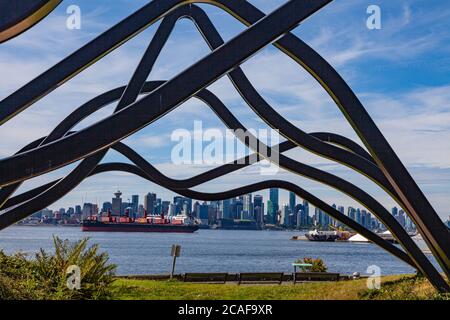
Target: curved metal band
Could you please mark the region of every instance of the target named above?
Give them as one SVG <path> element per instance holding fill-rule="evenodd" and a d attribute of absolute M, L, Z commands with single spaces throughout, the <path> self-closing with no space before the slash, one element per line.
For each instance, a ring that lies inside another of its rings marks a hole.
<path fill-rule="evenodd" d="M 0 17 L 0 43 L 5 42 L 21 34 L 44 18 L 60 4 L 62 0 L 41 0 L 35 1 L 32 3 L 24 1 L 8 1 L 1 5 L 1 9 L 2 11 Z M 14 19 L 10 19 L 12 15 Z M 10 12 L 13 10 L 17 12 Z"/>
<path fill-rule="evenodd" d="M 88 168 L 96 165 L 106 151 L 109 146 L 153 121 L 175 107 L 198 90 L 206 86 L 214 79 L 222 75 L 230 68 L 234 67 L 273 39 L 284 30 L 289 28 L 308 15 L 308 11 L 313 12 L 330 1 L 302 4 L 298 1 L 294 0 L 265 18 L 261 19 L 264 15 L 245 1 L 239 2 L 222 0 L 214 2 L 226 7 L 231 11 L 236 10 L 241 10 L 242 15 L 232 12 L 243 20 L 242 16 L 247 14 L 247 23 L 260 14 L 259 21 L 254 25 L 237 37 L 219 48 L 213 53 L 178 76 L 164 84 L 146 97 L 121 111 L 91 127 L 51 144 L 46 144 L 32 151 L 23 153 L 10 158 L 0 161 L 0 176 L 1 184 L 5 185 L 15 181 L 20 181 L 30 176 L 26 171 L 26 161 L 23 157 L 33 155 L 35 162 L 42 165 L 45 157 L 43 153 L 50 145 L 53 152 L 62 147 L 68 153 L 74 153 L 65 158 L 55 159 L 55 166 L 39 167 L 33 165 L 33 170 L 38 174 L 77 160 L 93 153 L 97 154 L 84 160 L 82 165 L 77 167 L 73 176 L 86 176 L 89 172 Z M 408 199 L 408 195 L 424 196 L 412 180 L 403 166 L 393 152 L 390 160 L 395 163 L 397 159 L 401 167 L 401 175 L 396 175 L 385 168 L 394 166 L 388 164 L 383 168 L 383 159 L 378 152 L 384 153 L 383 147 L 390 151 L 390 147 L 355 96 L 338 75 L 332 72 L 326 75 L 331 81 L 321 81 L 322 85 L 328 89 L 334 85 L 344 85 L 341 91 L 328 90 L 340 107 L 374 156 L 376 161 L 389 181 L 391 187 L 384 181 L 381 185 L 395 190 L 393 194 L 398 193 L 401 204 L 405 204 L 407 212 L 411 214 L 419 229 L 446 272 L 449 266 L 448 253 L 450 246 L 446 246 L 450 240 L 449 233 L 443 226 L 442 222 L 436 225 L 437 216 L 427 201 L 418 204 L 416 199 Z M 108 31 L 122 25 L 122 30 L 117 29 L 117 37 L 100 36 L 97 44 L 98 48 L 87 49 L 92 43 L 81 49 L 88 53 L 74 63 L 87 66 L 96 60 L 89 60 L 89 56 L 100 57 L 94 53 L 103 50 L 105 43 L 115 41 L 129 33 L 129 28 L 134 29 L 143 22 L 137 18 L 143 19 L 143 13 L 156 2 L 157 9 L 150 18 L 164 14 L 184 1 L 168 0 L 164 2 L 157 1 L 153 2 L 125 21 Z M 21 100 L 44 89 L 41 95 L 49 91 L 41 87 L 43 82 L 38 78 L 17 92 L 22 91 L 23 95 L 16 100 L 12 99 L 15 94 L 5 99 L 2 103 L 6 108 L 0 110 L 1 118 L 5 121 L 11 117 L 18 110 L 25 108 L 30 100 L 25 100 L 25 104 L 20 105 Z M 314 70 L 315 62 L 320 61 L 320 56 L 309 48 L 308 54 L 301 53 L 296 57 L 293 53 L 302 41 L 288 33 L 277 42 L 278 47 L 285 38 L 299 40 L 285 43 L 294 47 L 293 51 L 281 48 L 298 62 L 311 57 L 313 64 L 302 65 L 307 68 L 318 80 L 322 80 Z M 126 128 L 121 127 L 119 132 L 115 132 L 107 139 L 98 139 L 94 142 L 88 141 L 97 132 L 102 132 L 114 127 L 115 123 L 121 123 L 132 115 L 136 113 L 144 119 L 133 119 Z M 71 78 L 79 69 L 69 65 L 70 57 L 59 64 L 61 73 L 52 72 L 53 68 L 49 71 L 46 84 L 52 83 L 56 77 L 62 77 L 65 73 Z M 358 127 L 362 124 L 373 129 L 375 136 L 379 134 L 382 139 L 380 144 L 374 144 L 369 141 L 373 139 L 364 135 L 365 131 Z M 368 163 L 369 177 L 374 177 L 378 175 L 376 166 Z M 431 218 L 421 215 L 414 204 L 423 209 L 430 209 Z M 348 105 L 340 103 L 350 93 L 349 103 L 355 102 L 351 98 L 356 99 L 356 105 Z M 17 175 L 10 175 L 9 166 L 1 166 L 13 162 Z M 406 181 L 404 188 L 399 187 L 395 177 L 403 177 Z M 330 69 L 334 71 L 329 64 L 319 64 L 319 71 Z M 159 107 L 146 113 L 145 108 L 146 104 Z M 299 9 L 300 15 L 293 18 L 289 11 Z M 282 160 L 288 168 L 296 162 L 290 163 L 288 158 Z M 76 152 L 69 149 L 70 145 L 78 145 Z M 349 165 L 353 161 L 351 158 L 341 163 Z M 294 131 L 283 134 L 296 136 Z M 360 123 L 352 122 L 352 117 L 358 119 Z M 433 228 L 436 234 L 432 234 L 428 227 Z M 121 43 L 117 43 L 107 49 L 109 50 Z M 377 181 L 383 181 L 383 177 L 378 176 Z M 292 140 L 299 144 L 298 137 Z M 319 175 L 324 174 L 319 171 L 313 174 Z M 370 122 L 366 123 L 360 119 L 366 120 L 368 118 Z M 341 150 L 333 150 L 339 155 Z M 70 178 L 66 177 L 65 181 L 70 182 Z M 193 79 L 197 80 L 193 83 L 188 83 Z M 273 25 L 277 20 L 276 29 Z M 160 9 L 159 4 L 166 11 Z M 176 88 L 177 94 L 172 91 Z M 364 162 L 367 158 L 361 157 Z M 165 101 L 160 101 L 163 96 Z M 38 86 L 33 88 L 33 84 Z M 385 158 L 389 158 L 389 153 Z"/>

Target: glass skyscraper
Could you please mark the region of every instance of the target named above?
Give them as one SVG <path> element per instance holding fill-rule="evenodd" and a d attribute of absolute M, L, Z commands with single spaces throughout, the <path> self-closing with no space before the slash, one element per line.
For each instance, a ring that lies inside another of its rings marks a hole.
<path fill-rule="evenodd" d="M 296 203 L 296 194 L 294 192 L 290 192 L 289 195 L 289 208 L 291 212 L 291 213 L 295 213 L 294 210 Z"/>
<path fill-rule="evenodd" d="M 268 222 L 272 224 L 276 224 L 277 217 L 277 213 L 279 209 L 279 189 L 277 188 L 271 188 L 270 191 L 268 207 Z"/>
<path fill-rule="evenodd" d="M 222 213 L 222 218 L 227 219 L 228 219 L 232 218 L 231 205 L 231 200 L 229 199 L 227 199 L 222 201 L 220 206 L 220 210 Z"/>
<path fill-rule="evenodd" d="M 253 209 L 253 218 L 256 222 L 257 220 L 258 225 L 262 224 L 263 220 L 264 210 L 263 197 L 260 195 L 256 195 L 254 196 Z"/>

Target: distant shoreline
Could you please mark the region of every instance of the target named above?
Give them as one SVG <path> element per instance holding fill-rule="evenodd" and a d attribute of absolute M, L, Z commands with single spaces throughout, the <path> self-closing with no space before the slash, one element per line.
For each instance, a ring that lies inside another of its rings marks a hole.
<path fill-rule="evenodd" d="M 237 229 L 229 228 L 201 228 L 198 230 L 216 230 L 237 231 L 275 231 L 280 232 L 278 231 L 293 232 L 305 232 L 309 230 L 284 229 L 274 229 L 270 228 L 266 229 L 243 229 L 235 228 Z M 15 224 L 10 227 L 81 227 L 81 224 Z"/>
<path fill-rule="evenodd" d="M 15 224 L 10 227 L 81 227 L 81 224 Z"/>

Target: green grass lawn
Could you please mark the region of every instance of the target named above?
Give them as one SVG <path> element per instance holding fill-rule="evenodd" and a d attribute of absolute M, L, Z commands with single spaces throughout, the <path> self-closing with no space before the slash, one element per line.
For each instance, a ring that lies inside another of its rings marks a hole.
<path fill-rule="evenodd" d="M 389 276 L 382 279 L 382 286 L 380 290 L 367 290 L 366 279 L 335 282 L 324 282 L 304 283 L 275 285 L 268 284 L 256 285 L 244 284 L 239 286 L 233 283 L 227 284 L 213 284 L 187 283 L 176 281 L 162 281 L 117 279 L 114 284 L 114 299 L 151 300 L 207 300 L 211 299 L 238 300 L 256 299 L 261 300 L 330 300 L 385 299 L 443 299 L 447 298 L 437 294 L 426 279 L 409 276 Z"/>

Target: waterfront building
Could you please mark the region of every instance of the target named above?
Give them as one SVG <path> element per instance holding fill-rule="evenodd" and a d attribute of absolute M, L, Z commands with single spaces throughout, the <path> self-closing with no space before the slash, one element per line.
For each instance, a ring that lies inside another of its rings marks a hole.
<path fill-rule="evenodd" d="M 254 218 L 256 221 L 258 220 L 257 217 L 256 209 L 259 208 L 260 210 L 260 212 L 257 212 L 263 215 L 264 215 L 264 208 L 263 197 L 260 195 L 255 195 L 253 200 L 254 214 Z"/>
<path fill-rule="evenodd" d="M 279 189 L 277 188 L 271 188 L 269 192 L 270 194 L 270 200 L 276 209 L 277 212 L 279 209 Z"/>
<path fill-rule="evenodd" d="M 161 204 L 161 213 L 165 215 L 169 215 L 169 213 L 170 201 L 162 201 Z"/>
<path fill-rule="evenodd" d="M 356 212 L 355 208 L 351 207 L 348 207 L 347 214 L 349 218 L 355 221 L 356 221 Z"/>
<path fill-rule="evenodd" d="M 337 212 L 338 210 L 341 214 L 345 215 L 345 207 L 343 206 L 337 206 Z M 345 225 L 342 222 L 338 221 L 336 221 L 336 227 L 342 227 Z"/>
<path fill-rule="evenodd" d="M 75 211 L 73 207 L 69 207 L 67 211 L 66 212 L 67 216 L 72 217 L 75 213 Z"/>
<path fill-rule="evenodd" d="M 268 218 L 268 222 L 271 224 L 276 224 L 278 219 L 277 214 L 278 216 L 279 204 L 279 189 L 277 188 L 271 188 L 269 192 L 268 210 L 267 212 Z"/>
<path fill-rule="evenodd" d="M 242 197 L 240 197 L 235 199 L 234 206 L 233 219 L 241 219 L 243 210 L 243 201 Z"/>
<path fill-rule="evenodd" d="M 291 212 L 290 205 L 286 204 L 284 204 L 282 208 L 281 215 L 282 213 L 281 220 L 283 225 L 285 226 L 289 226 L 289 216 Z"/>
<path fill-rule="evenodd" d="M 172 215 L 177 215 L 181 214 L 183 208 L 184 198 L 181 196 L 175 196 L 173 199 L 174 210 L 174 214 Z"/>
<path fill-rule="evenodd" d="M 330 217 L 324 212 L 318 208 L 315 208 L 315 216 L 314 214 L 315 225 L 318 227 L 322 227 L 320 228 L 325 229 L 329 228 L 330 222 Z"/>
<path fill-rule="evenodd" d="M 121 214 L 125 214 L 127 212 L 130 217 L 132 217 L 133 216 L 132 211 L 132 204 L 129 200 L 126 202 L 122 202 L 121 210 Z"/>
<path fill-rule="evenodd" d="M 373 230 L 373 218 L 370 212 L 367 212 L 366 217 L 367 215 L 367 220 L 368 222 L 367 227 L 369 230 Z"/>
<path fill-rule="evenodd" d="M 193 213 L 195 218 L 199 218 L 199 209 L 200 203 L 197 201 L 196 201 L 193 206 Z"/>
<path fill-rule="evenodd" d="M 227 219 L 230 219 L 232 215 L 231 214 L 231 201 L 230 199 L 226 199 L 222 201 L 221 202 L 220 204 L 221 218 Z"/>
<path fill-rule="evenodd" d="M 306 211 L 308 207 L 307 206 L 306 208 L 304 204 L 302 207 L 300 219 L 300 226 L 304 228 L 308 227 L 310 224 L 309 218 L 310 218 Z"/>
<path fill-rule="evenodd" d="M 407 215 L 405 215 L 405 219 L 406 229 L 407 231 L 412 232 L 416 230 L 415 224 L 414 223 L 411 218 Z"/>
<path fill-rule="evenodd" d="M 263 213 L 263 209 L 262 208 L 258 206 L 259 207 L 255 207 L 254 211 L 256 223 L 258 227 L 262 227 L 264 223 Z"/>
<path fill-rule="evenodd" d="M 230 214 L 229 218 L 232 219 L 234 219 L 236 214 L 236 205 L 237 201 L 236 198 L 232 198 L 228 200 L 230 200 Z"/>
<path fill-rule="evenodd" d="M 398 208 L 397 207 L 393 207 L 391 211 L 392 214 L 395 218 L 397 216 L 398 212 Z"/>
<path fill-rule="evenodd" d="M 192 199 L 185 197 L 184 198 L 184 209 L 186 210 L 186 214 L 190 215 L 192 212 Z"/>
<path fill-rule="evenodd" d="M 400 225 L 404 228 L 406 228 L 406 215 L 404 211 L 403 210 L 399 210 L 397 215 L 396 218 Z"/>
<path fill-rule="evenodd" d="M 30 217 L 38 219 L 42 219 L 44 215 L 43 216 L 43 212 L 44 210 L 48 210 L 48 209 L 45 209 L 41 210 L 37 212 L 36 212 Z"/>
<path fill-rule="evenodd" d="M 331 220 L 329 215 L 326 213 L 322 211 L 322 218 L 321 225 L 322 225 L 324 229 L 328 229 L 331 224 Z"/>
<path fill-rule="evenodd" d="M 253 211 L 252 194 L 250 193 L 243 196 L 243 206 L 242 219 L 247 219 L 245 220 L 253 219 Z"/>
<path fill-rule="evenodd" d="M 174 215 L 178 215 L 182 213 L 189 214 L 193 213 L 192 212 L 192 199 L 180 196 L 176 196 L 173 198 L 174 210 Z"/>
<path fill-rule="evenodd" d="M 221 205 L 221 201 L 211 201 L 209 204 L 209 217 L 210 223 L 214 223 L 217 222 L 218 219 L 220 219 L 221 213 L 220 209 Z"/>
<path fill-rule="evenodd" d="M 309 204 L 307 200 L 303 200 L 303 207 L 304 215 L 306 215 L 306 217 L 305 221 L 306 221 L 305 225 L 309 224 Z"/>
<path fill-rule="evenodd" d="M 300 203 L 299 203 L 294 206 L 292 212 L 291 210 L 291 214 L 293 214 L 293 217 L 290 218 L 291 224 L 292 227 L 296 227 L 298 224 L 302 225 L 303 223 L 302 217 L 303 217 L 304 206 Z M 298 214 L 300 211 L 300 216 L 298 216 Z"/>
<path fill-rule="evenodd" d="M 161 215 L 162 213 L 162 202 L 161 198 L 156 198 L 155 205 L 155 214 L 157 215 Z"/>
<path fill-rule="evenodd" d="M 356 209 L 355 220 L 358 224 L 362 224 L 361 221 L 361 211 L 358 207 L 358 209 Z"/>
<path fill-rule="evenodd" d="M 112 213 L 112 203 L 108 201 L 107 201 L 103 203 L 102 208 L 102 212 L 106 212 L 104 213 L 111 211 Z"/>
<path fill-rule="evenodd" d="M 84 218 L 94 215 L 96 215 L 98 212 L 98 207 L 96 204 L 88 203 L 84 203 L 83 205 L 82 214 Z"/>
<path fill-rule="evenodd" d="M 44 218 L 50 218 L 52 215 L 52 211 L 49 209 L 45 209 L 41 210 L 41 217 Z M 82 213 L 81 209 L 81 205 L 80 207 L 80 217 Z"/>
<path fill-rule="evenodd" d="M 272 202 L 273 201 L 269 200 L 267 202 L 267 210 L 266 223 L 270 224 L 274 224 L 275 219 L 275 215 Z"/>
<path fill-rule="evenodd" d="M 333 218 L 334 217 L 329 216 L 330 225 L 334 227 L 337 227 L 338 225 L 338 221 Z M 337 210 L 337 206 L 338 205 L 334 204 L 331 206 L 336 210 Z"/>
<path fill-rule="evenodd" d="M 367 213 L 366 210 L 362 209 L 364 210 L 359 211 L 361 212 L 361 225 L 365 227 L 366 229 L 368 225 L 367 217 Z"/>
<path fill-rule="evenodd" d="M 204 203 L 199 205 L 198 208 L 199 209 L 198 216 L 202 223 L 203 224 L 207 225 L 209 222 L 209 211 L 210 207 L 205 201 Z"/>
<path fill-rule="evenodd" d="M 53 219 L 57 221 L 59 221 L 61 219 L 61 215 L 60 215 L 59 211 L 54 211 L 53 214 Z"/>
<path fill-rule="evenodd" d="M 293 192 L 289 192 L 289 209 L 290 209 L 292 213 L 294 213 L 294 209 L 296 205 L 296 194 Z"/>
<path fill-rule="evenodd" d="M 296 227 L 297 229 L 301 229 L 302 226 L 304 221 L 302 221 L 304 214 L 303 215 L 303 210 L 301 209 L 297 211 L 296 216 Z"/>
<path fill-rule="evenodd" d="M 292 213 L 290 213 L 288 219 L 289 220 L 288 223 L 287 227 L 291 228 L 295 226 L 296 226 L 297 216 L 296 214 Z"/>
<path fill-rule="evenodd" d="M 122 200 L 121 195 L 123 194 L 119 191 L 118 190 L 115 194 L 114 192 L 115 198 L 112 199 L 112 215 L 114 215 L 118 216 L 122 214 Z M 84 215 L 84 212 L 83 213 Z"/>
<path fill-rule="evenodd" d="M 138 214 L 139 200 L 139 196 L 137 195 L 132 195 L 132 208 L 133 214 Z"/>
<path fill-rule="evenodd" d="M 138 217 L 144 217 L 145 215 L 145 209 L 143 205 L 141 204 L 139 204 L 138 209 Z"/>
<path fill-rule="evenodd" d="M 156 200 L 156 195 L 155 193 L 151 193 L 149 192 L 144 198 L 144 207 L 148 215 L 152 215 L 155 214 Z"/>

